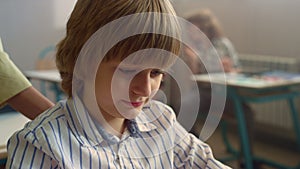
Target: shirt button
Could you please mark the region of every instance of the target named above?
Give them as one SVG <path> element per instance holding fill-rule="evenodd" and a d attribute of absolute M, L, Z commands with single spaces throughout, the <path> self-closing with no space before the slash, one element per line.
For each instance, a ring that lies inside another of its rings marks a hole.
<path fill-rule="evenodd" d="M 118 164 L 120 161 L 120 159 L 118 155 L 115 160 Z"/>

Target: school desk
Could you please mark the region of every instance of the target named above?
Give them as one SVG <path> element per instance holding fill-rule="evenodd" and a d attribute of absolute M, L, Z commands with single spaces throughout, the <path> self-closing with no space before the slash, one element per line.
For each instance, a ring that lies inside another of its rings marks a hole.
<path fill-rule="evenodd" d="M 289 73 L 283 72 L 275 71 L 273 72 L 266 72 L 261 74 L 253 75 L 233 73 L 225 74 L 219 73 L 215 73 L 207 75 L 194 75 L 193 77 L 201 86 L 201 83 L 219 85 L 225 85 L 227 89 L 227 96 L 232 98 L 234 105 L 238 128 L 242 151 L 241 152 L 245 160 L 245 165 L 247 169 L 253 169 L 253 164 L 254 160 L 278 168 L 287 169 L 300 168 L 300 164 L 294 167 L 289 166 L 285 166 L 265 158 L 259 157 L 254 156 L 250 150 L 250 145 L 247 132 L 244 111 L 242 106 L 242 102 L 253 102 L 258 103 L 269 102 L 277 100 L 285 100 L 288 102 L 293 121 L 294 126 L 294 130 L 296 135 L 297 144 L 300 152 L 300 127 L 298 113 L 295 106 L 294 99 L 299 96 L 299 88 L 297 89 L 300 85 L 300 74 Z M 226 143 L 225 143 L 227 147 L 231 147 Z M 225 81 L 223 80 L 225 76 Z"/>
<path fill-rule="evenodd" d="M 51 84 L 51 88 L 54 92 L 56 100 L 57 101 L 61 100 L 62 98 L 62 91 L 60 88 L 61 79 L 58 70 L 54 69 L 52 70 L 35 70 L 25 71 L 23 72 L 26 77 L 30 80 L 37 80 L 42 82 L 48 82 Z M 45 96 L 45 90 L 44 93 L 42 92 Z"/>

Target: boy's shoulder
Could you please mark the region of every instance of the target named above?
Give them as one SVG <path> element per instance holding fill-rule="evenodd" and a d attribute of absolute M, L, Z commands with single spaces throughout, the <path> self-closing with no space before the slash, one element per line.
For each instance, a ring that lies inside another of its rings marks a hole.
<path fill-rule="evenodd" d="M 62 119 L 65 118 L 65 112 L 64 108 L 66 103 L 66 101 L 60 101 L 54 106 L 53 107 L 46 110 L 38 116 L 33 120 L 27 123 L 24 128 L 26 128 L 32 131 L 33 131 L 46 125 L 56 120 Z"/>
<path fill-rule="evenodd" d="M 51 142 L 56 139 L 56 134 L 52 134 L 62 131 L 59 129 L 66 129 L 67 124 L 65 107 L 66 103 L 65 101 L 60 101 L 62 102 L 59 102 L 54 106 L 45 111 L 33 120 L 25 124 L 25 125 L 22 130 L 17 131 L 10 137 L 8 145 L 13 148 L 18 146 L 19 142 L 23 142 L 23 143 L 27 142 L 33 145 L 29 146 L 32 148 L 32 146 L 36 147 L 39 149 L 43 149 L 43 151 L 48 153 L 51 152 L 48 148 L 48 143 Z M 22 143 L 21 148 L 23 145 Z"/>

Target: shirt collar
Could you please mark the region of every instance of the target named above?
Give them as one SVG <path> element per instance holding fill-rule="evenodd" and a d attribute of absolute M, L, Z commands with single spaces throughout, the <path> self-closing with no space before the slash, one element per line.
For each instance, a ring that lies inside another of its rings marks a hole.
<path fill-rule="evenodd" d="M 152 108 L 148 107 L 145 107 L 141 112 L 136 118 L 136 120 L 135 118 L 136 124 L 140 132 L 148 132 L 157 128 L 154 124 L 150 123 L 153 121 L 149 116 L 146 115 L 150 113 L 151 113 L 150 110 Z"/>
<path fill-rule="evenodd" d="M 99 123 L 95 122 L 88 112 L 87 110 L 79 99 L 69 98 L 66 104 L 67 115 L 70 126 L 73 131 L 77 137 L 77 138 L 83 145 L 88 146 L 96 146 L 103 143 L 105 140 L 111 143 L 115 143 L 119 141 L 116 137 L 106 132 L 103 127 Z M 138 137 L 139 134 L 143 132 L 148 132 L 157 128 L 155 125 L 151 123 L 152 119 L 148 117 L 149 113 L 153 113 L 151 110 L 151 104 L 147 104 L 147 105 L 136 118 L 137 119 L 127 121 L 127 129 L 129 132 L 130 136 L 134 137 Z"/>

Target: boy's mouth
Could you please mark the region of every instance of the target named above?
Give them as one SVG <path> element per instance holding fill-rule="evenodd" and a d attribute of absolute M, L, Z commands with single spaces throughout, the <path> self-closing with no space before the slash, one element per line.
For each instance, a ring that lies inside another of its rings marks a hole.
<path fill-rule="evenodd" d="M 131 105 L 136 108 L 136 107 L 140 107 L 143 103 L 144 102 L 131 102 Z"/>
<path fill-rule="evenodd" d="M 144 102 L 142 101 L 133 102 L 129 101 L 124 101 L 126 104 L 135 108 L 142 106 Z"/>

